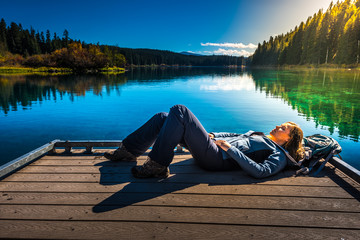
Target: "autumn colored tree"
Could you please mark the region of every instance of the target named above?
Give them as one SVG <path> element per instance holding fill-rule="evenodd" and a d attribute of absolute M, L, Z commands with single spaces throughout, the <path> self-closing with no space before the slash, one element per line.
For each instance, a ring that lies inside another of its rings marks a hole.
<path fill-rule="evenodd" d="M 109 61 L 105 54 L 101 52 L 99 47 L 94 45 L 89 45 L 89 49 L 83 48 L 81 43 L 77 42 L 73 42 L 68 45 L 68 48 L 64 48 L 57 50 L 52 53 L 52 56 L 57 65 L 58 66 L 70 68 L 77 72 L 83 72 L 90 69 L 97 69 L 102 68 L 107 66 Z"/>

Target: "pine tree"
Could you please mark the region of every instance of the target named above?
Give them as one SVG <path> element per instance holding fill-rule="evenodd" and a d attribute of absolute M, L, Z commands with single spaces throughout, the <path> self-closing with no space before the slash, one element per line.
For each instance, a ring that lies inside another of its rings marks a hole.
<path fill-rule="evenodd" d="M 20 28 L 16 23 L 12 22 L 11 21 L 10 27 L 8 31 L 7 38 L 7 44 L 10 52 L 20 54 L 22 53 L 22 49 L 21 47 L 22 43 L 21 39 Z"/>
<path fill-rule="evenodd" d="M 306 23 L 301 23 L 294 31 L 290 30 L 287 34 L 276 36 L 275 39 L 271 36 L 268 42 L 264 41 L 262 44 L 258 44 L 258 47 L 252 57 L 252 64 L 258 65 L 285 64 L 320 64 L 327 63 L 352 64 L 359 61 L 358 56 L 360 53 L 360 0 L 346 0 L 343 2 L 331 3 L 325 13 L 321 9 L 312 16 L 307 19 Z"/>
<path fill-rule="evenodd" d="M 7 32 L 5 20 L 2 18 L 0 22 L 0 56 L 5 54 L 6 51 L 8 51 L 7 44 Z"/>
<path fill-rule="evenodd" d="M 53 50 L 51 38 L 50 32 L 48 29 L 46 32 L 46 53 L 51 53 Z"/>
<path fill-rule="evenodd" d="M 4 19 L 2 18 L 0 22 L 0 42 L 5 43 L 6 43 L 6 33 L 7 35 L 6 23 Z"/>
<path fill-rule="evenodd" d="M 35 31 L 31 26 L 30 28 L 30 47 L 29 51 L 30 55 L 40 54 L 40 51 L 38 43 L 36 39 Z"/>
<path fill-rule="evenodd" d="M 58 37 L 56 33 L 56 31 L 53 36 L 53 38 L 51 44 L 53 48 L 53 50 L 61 49 L 62 48 L 60 39 Z"/>
<path fill-rule="evenodd" d="M 67 47 L 69 43 L 69 32 L 65 29 L 63 33 L 63 37 L 62 41 L 63 43 L 63 47 Z"/>

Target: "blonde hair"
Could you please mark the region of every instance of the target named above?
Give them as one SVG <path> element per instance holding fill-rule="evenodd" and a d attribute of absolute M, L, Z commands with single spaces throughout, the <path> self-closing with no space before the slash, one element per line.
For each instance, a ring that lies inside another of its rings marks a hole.
<path fill-rule="evenodd" d="M 302 145 L 303 133 L 303 132 L 299 125 L 293 122 L 285 122 L 291 126 L 290 135 L 289 133 L 290 138 L 283 146 L 296 161 L 298 161 L 302 159 L 304 155 L 304 150 Z"/>

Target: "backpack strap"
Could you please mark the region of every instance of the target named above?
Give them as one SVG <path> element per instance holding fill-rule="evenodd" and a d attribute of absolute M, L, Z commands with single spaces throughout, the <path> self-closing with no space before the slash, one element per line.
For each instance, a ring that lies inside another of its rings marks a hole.
<path fill-rule="evenodd" d="M 320 165 L 316 172 L 313 174 L 314 176 L 318 174 L 324 167 L 325 165 L 329 160 L 336 152 L 336 150 L 332 150 L 326 158 L 324 162 Z"/>
<path fill-rule="evenodd" d="M 285 154 L 293 164 L 300 167 L 301 165 L 287 152 L 289 151 L 286 151 L 283 147 L 276 143 L 277 142 L 272 141 L 275 145 L 279 147 Z"/>
<path fill-rule="evenodd" d="M 283 147 L 276 143 L 277 142 L 271 141 L 276 145 L 282 150 L 290 161 L 296 166 L 300 167 L 300 169 L 296 171 L 295 175 L 297 176 L 298 175 L 301 173 L 305 175 L 309 174 L 309 173 L 311 170 L 311 168 L 306 167 L 302 167 L 302 161 L 297 162 Z M 311 157 L 311 155 L 307 157 Z"/>

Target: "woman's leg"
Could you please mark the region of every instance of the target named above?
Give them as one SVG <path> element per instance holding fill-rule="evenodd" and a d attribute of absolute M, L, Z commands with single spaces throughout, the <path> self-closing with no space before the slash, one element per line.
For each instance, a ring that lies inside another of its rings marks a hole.
<path fill-rule="evenodd" d="M 148 148 L 154 143 L 157 138 L 160 131 L 168 115 L 169 114 L 165 112 L 161 112 L 156 114 L 151 118 L 143 125 L 135 131 L 126 137 L 122 142 L 126 149 L 128 151 L 137 157 L 145 153 Z"/>
<path fill-rule="evenodd" d="M 204 168 L 210 170 L 229 170 L 234 166 L 231 162 L 223 160 L 221 150 L 208 135 L 204 128 L 196 117 L 188 108 L 183 105 L 174 105 L 171 109 L 159 133 L 151 152 L 149 154 L 149 158 L 163 166 L 169 166 L 174 156 L 174 149 L 178 143 L 182 142 L 186 144 L 187 147 L 199 165 Z"/>

